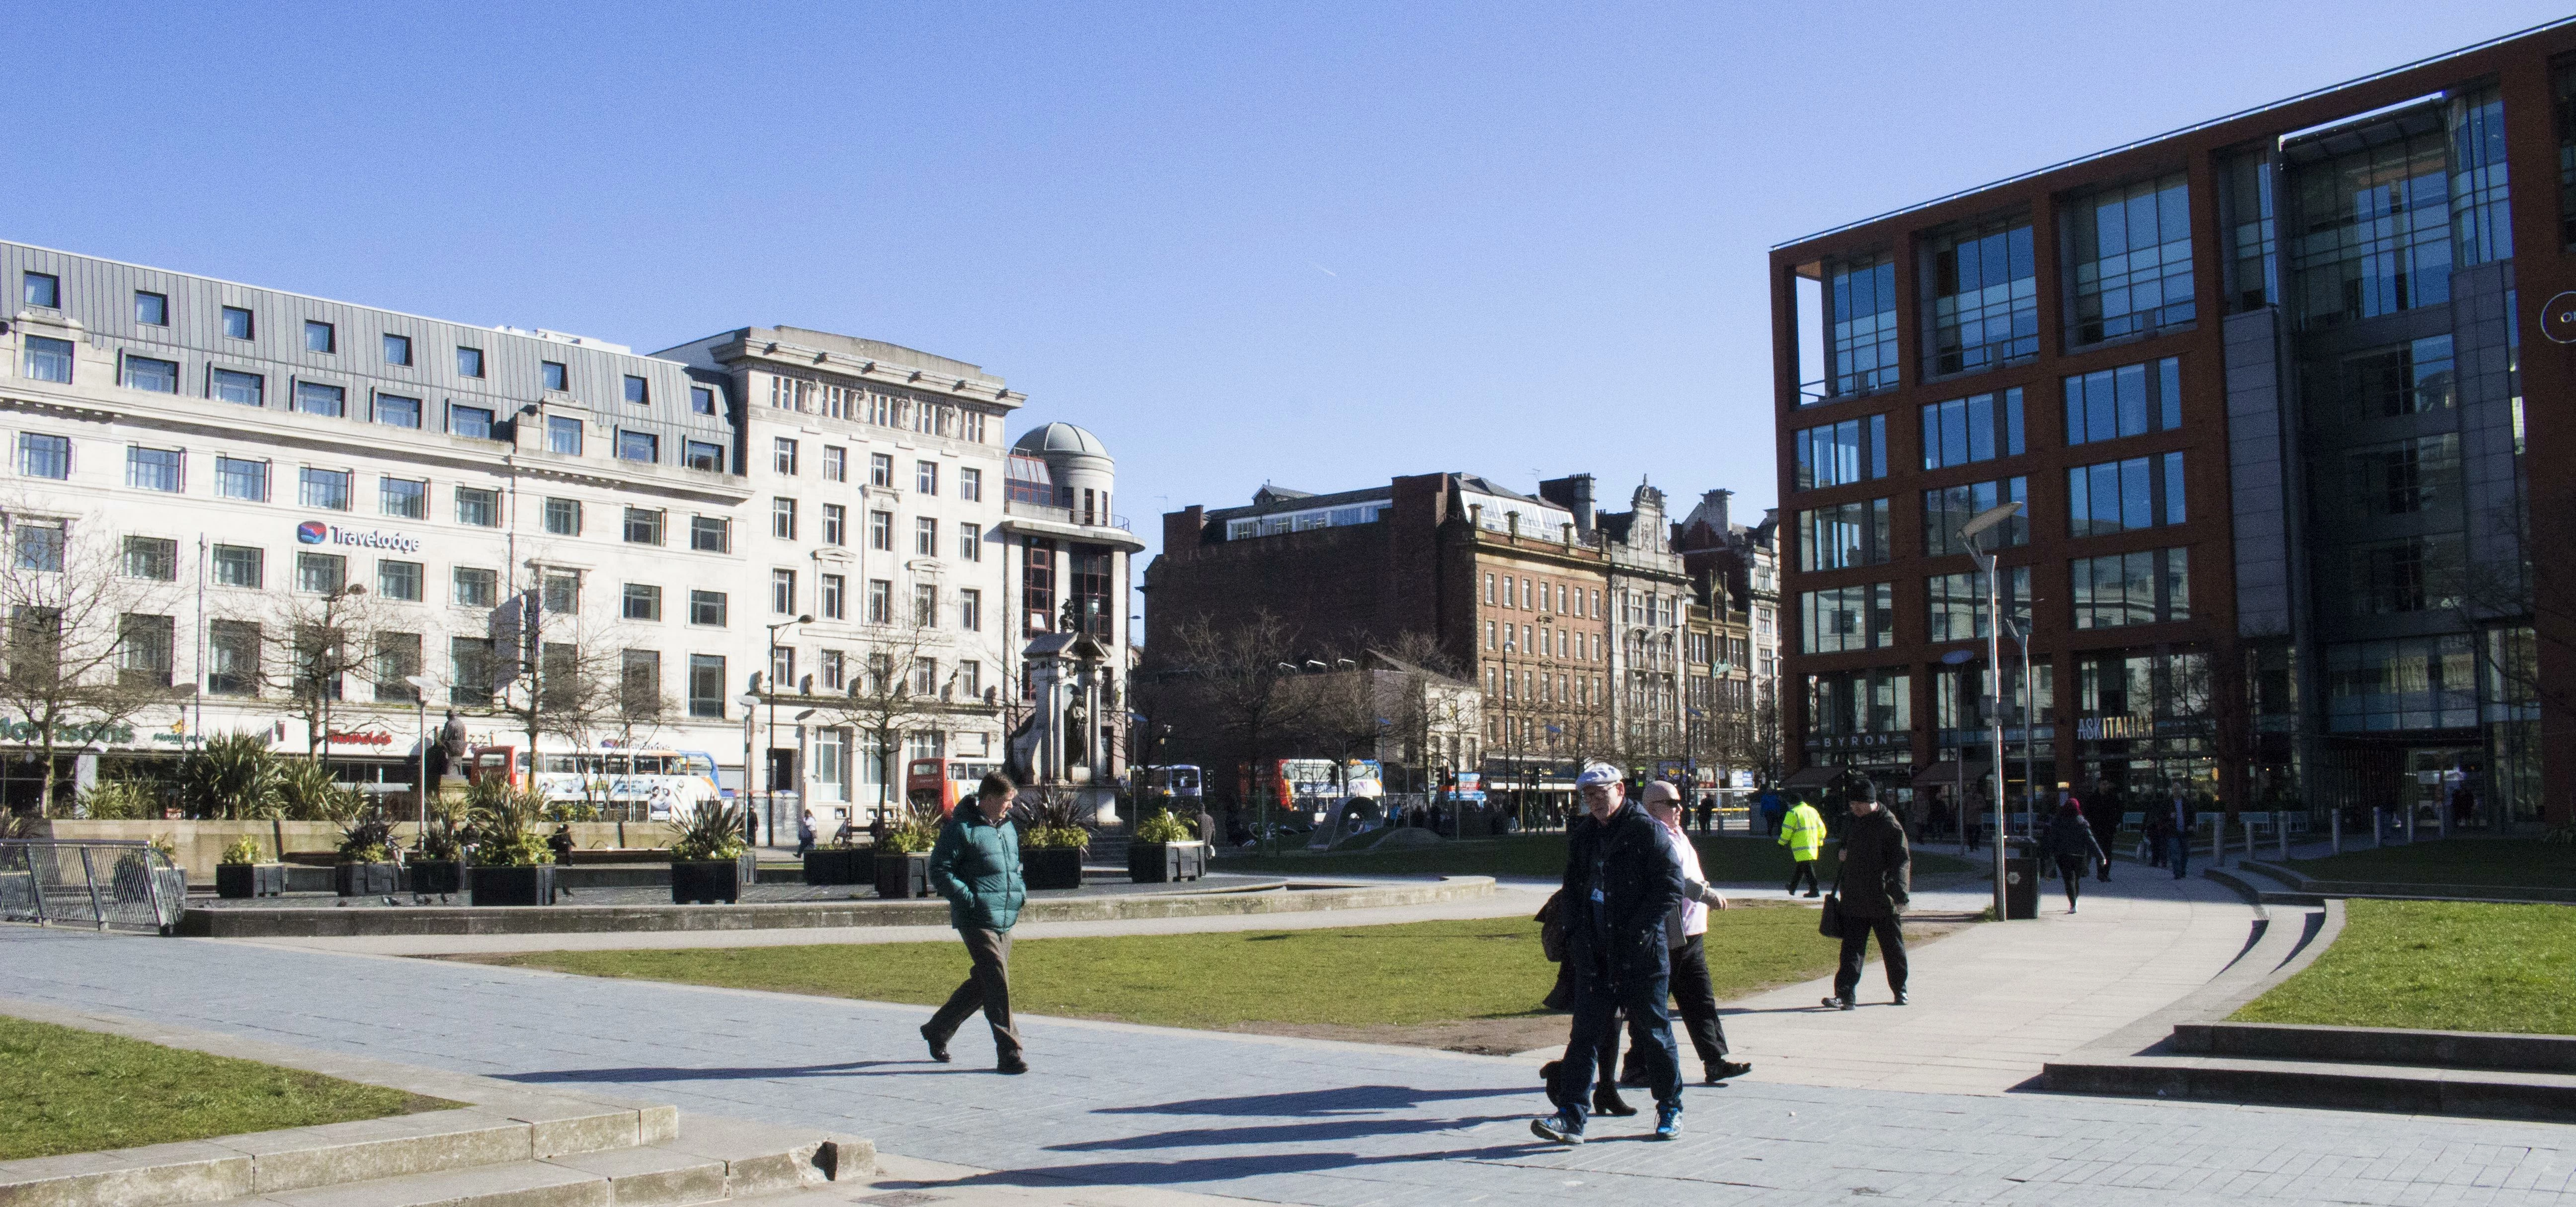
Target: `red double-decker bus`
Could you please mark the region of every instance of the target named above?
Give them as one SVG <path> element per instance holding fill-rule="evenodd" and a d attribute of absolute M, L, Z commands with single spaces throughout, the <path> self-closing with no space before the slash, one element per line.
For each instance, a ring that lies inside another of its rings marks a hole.
<path fill-rule="evenodd" d="M 973 793 L 983 777 L 999 768 L 999 763 L 957 760 L 942 758 L 921 758 L 908 761 L 906 772 L 906 800 L 915 807 L 935 805 L 943 819 L 952 813 L 957 803 Z"/>

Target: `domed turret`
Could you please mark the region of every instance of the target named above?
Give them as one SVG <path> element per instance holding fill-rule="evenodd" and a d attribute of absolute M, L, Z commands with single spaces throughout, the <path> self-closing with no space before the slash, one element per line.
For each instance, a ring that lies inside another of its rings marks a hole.
<path fill-rule="evenodd" d="M 1107 522 L 1115 475 L 1114 462 L 1101 441 L 1086 429 L 1070 423 L 1051 422 L 1025 433 L 1013 446 L 1014 453 L 1043 460 L 1054 485 L 1055 504 L 1073 510 L 1083 522 Z"/>

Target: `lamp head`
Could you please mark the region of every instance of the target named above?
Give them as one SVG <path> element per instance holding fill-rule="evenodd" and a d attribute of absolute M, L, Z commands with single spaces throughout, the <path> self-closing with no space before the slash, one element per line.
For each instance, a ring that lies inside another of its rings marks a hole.
<path fill-rule="evenodd" d="M 1965 523 L 1958 531 L 1963 541 L 1972 542 L 1984 532 L 2021 513 L 2024 505 L 2019 501 L 2011 501 L 1982 511 Z"/>

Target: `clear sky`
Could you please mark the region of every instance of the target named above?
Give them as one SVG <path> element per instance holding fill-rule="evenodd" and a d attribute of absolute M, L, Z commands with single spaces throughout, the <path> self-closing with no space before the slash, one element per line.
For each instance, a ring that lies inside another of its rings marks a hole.
<path fill-rule="evenodd" d="M 15 42 L 0 237 L 474 323 L 549 327 L 654 349 L 736 325 L 792 324 L 881 339 L 984 365 L 1032 399 L 1009 432 L 1052 418 L 1092 427 L 1119 459 L 1121 509 L 1153 544 L 1164 509 L 1241 503 L 1266 480 L 1311 490 L 1350 489 L 1402 473 L 1463 469 L 1527 490 L 1542 476 L 1591 471 L 1614 502 L 1647 475 L 1679 504 L 1721 485 L 1756 513 L 1775 496 L 1763 263 L 1771 243 L 2563 16 L 2543 3 L 2252 2 L 1440 5 L 1391 3 L 642 5 L 46 5 L 0 0 Z"/>

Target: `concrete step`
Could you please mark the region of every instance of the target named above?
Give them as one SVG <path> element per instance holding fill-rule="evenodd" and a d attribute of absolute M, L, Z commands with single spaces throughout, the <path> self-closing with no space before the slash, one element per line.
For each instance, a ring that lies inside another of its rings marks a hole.
<path fill-rule="evenodd" d="M 2122 1058 L 2050 1062 L 2042 1070 L 2045 1087 L 2054 1092 L 2354 1109 L 2397 1113 L 2454 1115 L 2576 1123 L 2576 1073 L 2443 1069 L 2396 1065 L 2178 1055 L 2141 1055 Z"/>
<path fill-rule="evenodd" d="M 2576 1074 L 2576 1036 L 2530 1035 L 2259 1023 L 2209 1022 L 2177 1024 L 2166 1047 L 2173 1053 L 2243 1059 L 2318 1061 L 2341 1064 L 2401 1065 L 2428 1068 Z"/>

